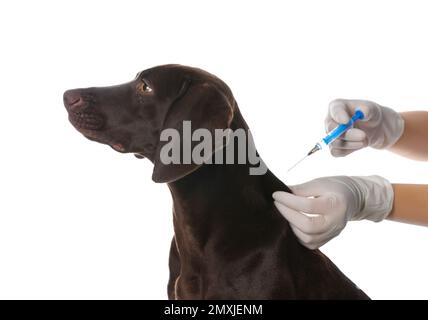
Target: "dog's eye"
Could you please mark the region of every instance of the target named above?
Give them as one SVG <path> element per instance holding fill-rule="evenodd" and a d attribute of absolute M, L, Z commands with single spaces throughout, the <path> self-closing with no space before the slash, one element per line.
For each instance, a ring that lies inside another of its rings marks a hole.
<path fill-rule="evenodd" d="M 142 79 L 142 84 L 140 85 L 140 89 L 141 88 L 143 92 L 147 93 L 152 92 L 152 88 L 143 80 Z"/>

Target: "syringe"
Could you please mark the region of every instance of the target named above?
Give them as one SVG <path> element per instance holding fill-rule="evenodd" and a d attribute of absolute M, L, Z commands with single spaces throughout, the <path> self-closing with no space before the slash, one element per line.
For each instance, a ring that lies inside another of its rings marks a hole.
<path fill-rule="evenodd" d="M 364 114 L 361 110 L 357 109 L 354 114 L 349 121 L 345 124 L 341 124 L 339 125 L 331 131 L 319 142 L 309 151 L 305 157 L 300 160 L 289 169 L 288 171 L 292 170 L 295 167 L 307 157 L 324 148 L 337 139 L 349 129 L 352 127 L 355 122 L 364 118 Z"/>

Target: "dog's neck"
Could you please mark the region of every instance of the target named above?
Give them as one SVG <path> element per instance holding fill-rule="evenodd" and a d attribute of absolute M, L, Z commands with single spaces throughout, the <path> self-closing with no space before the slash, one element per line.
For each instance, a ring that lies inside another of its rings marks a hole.
<path fill-rule="evenodd" d="M 233 246 L 234 242 L 242 247 L 241 241 L 246 241 L 254 236 L 255 229 L 266 228 L 266 232 L 274 232 L 273 228 L 279 227 L 272 225 L 272 217 L 266 217 L 275 210 L 272 198 L 272 192 L 279 190 L 289 191 L 287 187 L 268 170 L 264 175 L 249 175 L 249 169 L 253 166 L 249 163 L 243 164 L 220 164 L 204 165 L 192 173 L 178 180 L 168 184 L 173 198 L 174 206 L 174 229 L 180 255 L 184 255 L 197 260 L 214 246 L 223 244 Z M 239 128 L 248 129 L 247 125 L 239 113 L 234 118 L 231 127 L 234 131 Z M 283 223 L 275 223 L 279 226 Z M 228 240 L 227 244 L 222 242 Z"/>

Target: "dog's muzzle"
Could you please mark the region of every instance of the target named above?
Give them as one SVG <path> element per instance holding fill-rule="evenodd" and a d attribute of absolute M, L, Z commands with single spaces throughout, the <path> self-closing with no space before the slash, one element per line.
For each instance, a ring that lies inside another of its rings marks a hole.
<path fill-rule="evenodd" d="M 100 130 L 103 128 L 105 121 L 104 117 L 99 113 L 94 110 L 91 106 L 92 100 L 85 96 L 78 88 L 74 90 L 70 90 L 65 92 L 63 98 L 65 106 L 69 114 L 69 119 L 72 124 L 78 129 L 91 130 Z"/>
<path fill-rule="evenodd" d="M 78 112 L 70 111 L 69 114 L 69 119 L 72 124 L 77 128 L 79 129 L 92 130 L 98 130 L 102 129 L 103 126 L 105 121 L 103 116 L 94 112 L 90 111 L 86 111 L 82 110 L 84 111 L 76 111 Z"/>

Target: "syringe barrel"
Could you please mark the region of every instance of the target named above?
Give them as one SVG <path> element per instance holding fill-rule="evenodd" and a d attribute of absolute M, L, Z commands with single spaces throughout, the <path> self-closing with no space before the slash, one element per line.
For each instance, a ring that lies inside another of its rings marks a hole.
<path fill-rule="evenodd" d="M 357 109 L 355 113 L 349 121 L 345 124 L 341 124 L 327 134 L 322 140 L 326 145 L 328 145 L 332 142 L 336 140 L 338 138 L 350 128 L 352 127 L 355 122 L 364 118 L 364 114 L 361 110 Z"/>

